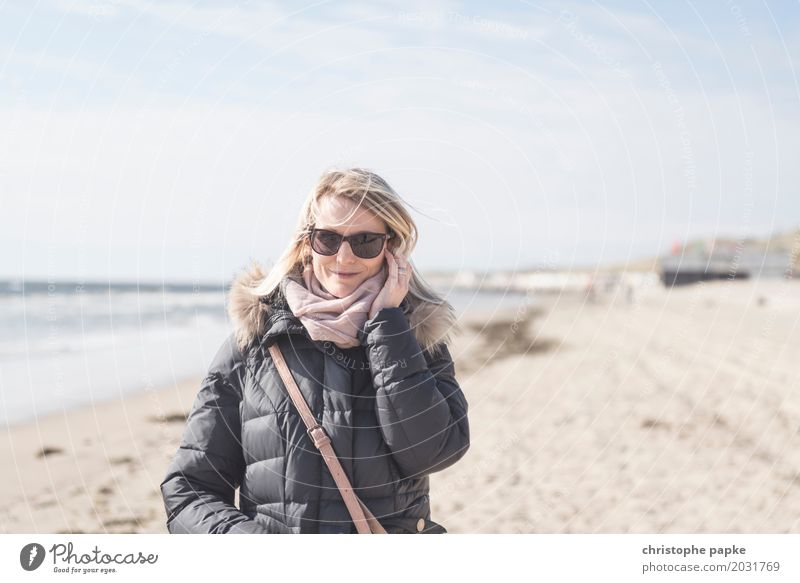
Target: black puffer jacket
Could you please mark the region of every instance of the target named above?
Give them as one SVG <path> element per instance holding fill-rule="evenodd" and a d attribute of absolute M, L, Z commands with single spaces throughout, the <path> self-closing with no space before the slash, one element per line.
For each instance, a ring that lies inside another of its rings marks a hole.
<path fill-rule="evenodd" d="M 430 520 L 429 475 L 457 462 L 469 448 L 468 404 L 456 380 L 453 362 L 445 341 L 436 345 L 436 350 L 422 351 L 419 340 L 431 334 L 442 334 L 436 311 L 414 309 L 407 298 L 399 308 L 383 308 L 361 331 L 362 346 L 343 350 L 332 343 L 312 341 L 300 321 L 290 311 L 282 294 L 285 281 L 271 296 L 253 304 L 239 287 L 262 275 L 258 269 L 235 282 L 230 309 L 238 331 L 222 345 L 204 380 L 190 414 L 180 445 L 161 487 L 167 513 L 167 529 L 172 533 L 355 533 L 355 528 L 338 489 L 285 389 L 266 347 L 277 341 L 314 416 L 321 421 L 357 494 L 389 532 L 441 532 L 445 529 Z M 240 510 L 234 504 L 235 488 L 240 487 Z"/>

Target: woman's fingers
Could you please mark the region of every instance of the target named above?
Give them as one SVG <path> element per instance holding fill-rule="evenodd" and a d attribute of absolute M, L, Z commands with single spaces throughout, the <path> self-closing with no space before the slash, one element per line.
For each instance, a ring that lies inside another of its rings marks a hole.
<path fill-rule="evenodd" d="M 392 282 L 398 277 L 398 267 L 397 262 L 394 256 L 391 252 L 387 250 L 386 256 L 389 267 L 389 281 Z"/>
<path fill-rule="evenodd" d="M 399 256 L 396 262 L 398 267 L 399 281 L 404 284 L 410 279 L 411 271 L 410 264 L 406 261 L 405 257 Z M 402 272 L 400 271 L 402 268 Z"/>
<path fill-rule="evenodd" d="M 387 250 L 386 257 L 389 268 L 389 277 L 386 284 L 391 291 L 389 292 L 392 296 L 399 297 L 398 304 L 407 293 L 411 277 L 411 268 L 405 257 Z"/>

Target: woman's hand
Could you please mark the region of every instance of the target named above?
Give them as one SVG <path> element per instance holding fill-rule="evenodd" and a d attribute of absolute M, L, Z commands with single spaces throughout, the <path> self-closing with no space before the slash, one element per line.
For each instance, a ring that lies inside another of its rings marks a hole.
<path fill-rule="evenodd" d="M 389 270 L 388 276 L 383 288 L 373 302 L 371 309 L 368 316 L 370 320 L 384 307 L 399 307 L 401 303 L 408 293 L 409 289 L 409 284 L 412 273 L 411 267 L 407 260 L 401 255 L 395 256 L 392 252 L 387 249 L 385 255 Z"/>

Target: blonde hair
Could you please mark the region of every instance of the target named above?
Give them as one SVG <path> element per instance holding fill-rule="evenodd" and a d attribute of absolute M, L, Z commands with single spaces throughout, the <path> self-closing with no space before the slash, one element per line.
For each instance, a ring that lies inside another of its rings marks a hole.
<path fill-rule="evenodd" d="M 451 333 L 460 329 L 455 312 L 450 304 L 437 293 L 420 275 L 410 259 L 411 252 L 415 249 L 419 234 L 415 223 L 401 198 L 385 180 L 375 173 L 361 168 L 332 169 L 323 173 L 310 193 L 301 210 L 295 231 L 287 247 L 278 260 L 263 279 L 248 290 L 255 297 L 265 297 L 275 291 L 285 276 L 299 277 L 307 264 L 311 262 L 311 250 L 307 235 L 319 216 L 321 204 L 325 197 L 343 197 L 356 203 L 353 214 L 360 208 L 366 209 L 383 221 L 394 236 L 388 240 L 390 250 L 407 258 L 412 268 L 408 297 L 412 310 L 421 303 L 425 302 L 445 308 L 442 313 L 446 321 L 446 327 Z M 430 345 L 421 347 L 425 350 L 433 352 L 435 339 L 430 339 Z"/>

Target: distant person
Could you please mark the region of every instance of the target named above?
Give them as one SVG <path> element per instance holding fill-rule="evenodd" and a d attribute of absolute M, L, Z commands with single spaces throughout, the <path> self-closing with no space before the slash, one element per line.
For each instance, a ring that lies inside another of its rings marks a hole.
<path fill-rule="evenodd" d="M 595 303 L 597 298 L 596 299 L 596 295 L 595 282 L 593 276 L 588 282 L 585 289 L 585 294 L 587 299 L 589 303 Z"/>
<path fill-rule="evenodd" d="M 447 530 L 430 519 L 429 476 L 458 462 L 470 447 L 467 402 L 458 384 L 447 343 L 457 325 L 454 309 L 416 275 L 408 258 L 417 241 L 416 225 L 395 191 L 377 174 L 356 168 L 324 173 L 303 206 L 295 232 L 278 262 L 265 274 L 257 265 L 234 280 L 227 308 L 236 331 L 223 343 L 198 392 L 180 446 L 161 485 L 170 533 L 353 533 L 357 532 L 440 533 Z M 280 358 L 273 347 L 278 347 L 311 415 L 304 421 L 278 370 Z M 329 467 L 319 451 L 326 451 L 328 440 L 342 471 Z M 235 488 L 240 487 L 239 508 L 234 505 Z"/>

